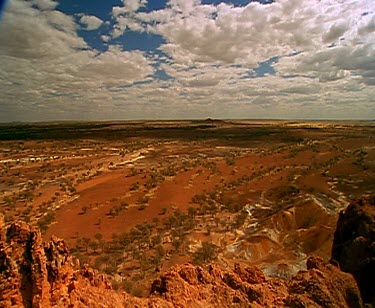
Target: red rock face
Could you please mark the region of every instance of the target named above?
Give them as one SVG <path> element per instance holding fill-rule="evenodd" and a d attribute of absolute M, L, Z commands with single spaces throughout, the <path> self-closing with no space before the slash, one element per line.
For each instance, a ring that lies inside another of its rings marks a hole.
<path fill-rule="evenodd" d="M 332 253 L 332 260 L 338 262 L 342 270 L 346 272 L 352 273 L 357 282 L 361 292 L 364 303 L 371 303 L 375 307 L 375 196 L 356 199 L 348 206 L 346 210 L 340 213 L 334 238 Z"/>
<path fill-rule="evenodd" d="M 125 307 L 127 302 L 135 305 L 137 299 L 129 299 L 127 295 L 113 291 L 108 280 L 104 276 L 93 270 L 85 267 L 81 270 L 74 267 L 74 263 L 64 241 L 53 237 L 50 242 L 43 244 L 41 235 L 38 229 L 30 226 L 23 222 L 14 222 L 5 226 L 1 216 L 0 219 L 0 307 L 104 307 Z"/>
<path fill-rule="evenodd" d="M 341 272 L 336 266 L 324 263 L 320 258 L 309 258 L 307 264 L 308 270 L 300 272 L 289 281 L 278 279 L 267 280 L 261 270 L 256 267 L 244 267 L 236 264 L 233 270 L 225 270 L 217 265 L 212 265 L 205 269 L 190 264 L 177 266 L 167 273 L 163 275 L 152 284 L 152 292 L 148 298 L 139 299 L 122 292 L 114 291 L 105 276 L 85 266 L 80 270 L 70 255 L 64 241 L 56 238 L 43 244 L 38 230 L 22 222 L 16 222 L 5 225 L 0 218 L 0 307 L 155 307 L 258 307 L 362 307 L 359 290 L 351 274 Z"/>
<path fill-rule="evenodd" d="M 273 279 L 267 280 L 259 269 L 255 267 L 243 267 L 236 265 L 233 271 L 224 271 L 216 266 L 210 266 L 208 271 L 189 265 L 179 266 L 154 282 L 152 289 L 154 295 L 160 296 L 177 307 L 353 307 L 362 307 L 359 291 L 351 275 L 342 272 L 336 267 L 326 263 L 320 258 L 311 257 L 308 261 L 309 270 L 300 272 L 288 282 L 280 279 Z"/>

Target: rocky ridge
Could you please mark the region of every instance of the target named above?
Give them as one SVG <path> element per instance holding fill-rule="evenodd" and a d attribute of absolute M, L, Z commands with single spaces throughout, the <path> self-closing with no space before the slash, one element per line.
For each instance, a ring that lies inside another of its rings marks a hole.
<path fill-rule="evenodd" d="M 152 283 L 151 293 L 148 298 L 137 298 L 126 293 L 113 290 L 109 281 L 105 276 L 85 265 L 81 267 L 71 256 L 64 241 L 54 237 L 48 243 L 43 243 L 39 229 L 19 221 L 6 224 L 0 216 L 0 307 L 203 307 L 363 307 L 361 295 L 356 282 L 351 274 L 343 272 L 335 264 L 339 263 L 342 268 L 347 269 L 344 260 L 347 254 L 333 250 L 333 259 L 337 261 L 330 264 L 317 257 L 310 257 L 307 262 L 307 271 L 300 271 L 288 281 L 276 278 L 268 280 L 258 267 L 234 265 L 234 269 L 225 269 L 218 265 L 210 265 L 207 269 L 189 264 L 177 266 L 162 275 Z M 342 241 L 341 225 L 346 225 L 344 214 L 340 214 L 339 224 L 335 237 L 336 246 L 346 245 L 346 240 Z M 368 233 L 373 235 L 374 229 Z M 374 226 L 368 223 L 369 228 Z"/>

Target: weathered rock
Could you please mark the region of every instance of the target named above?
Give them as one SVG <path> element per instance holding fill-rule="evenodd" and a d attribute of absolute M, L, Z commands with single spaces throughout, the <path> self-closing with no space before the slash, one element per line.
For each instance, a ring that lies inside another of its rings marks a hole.
<path fill-rule="evenodd" d="M 54 237 L 47 243 L 43 244 L 38 230 L 22 222 L 16 222 L 6 225 L 0 221 L 0 282 L 0 307 L 131 307 L 151 307 L 155 308 L 190 307 L 327 307 L 362 307 L 359 290 L 351 274 L 341 272 L 336 266 L 324 263 L 320 258 L 309 258 L 307 271 L 300 272 L 289 281 L 278 279 L 267 280 L 263 273 L 257 267 L 235 265 L 234 270 L 226 270 L 215 264 L 206 269 L 189 264 L 177 266 L 153 282 L 150 297 L 141 299 L 122 292 L 114 291 L 106 277 L 85 265 L 80 269 L 76 267 L 64 241 Z"/>
<path fill-rule="evenodd" d="M 315 257 L 310 257 L 307 262 L 308 271 L 302 271 L 295 275 L 289 285 L 288 291 L 290 295 L 287 297 L 286 302 L 289 307 L 347 307 L 356 308 L 362 307 L 361 299 L 357 286 L 353 283 L 353 279 L 352 275 L 342 272 L 336 267 L 330 264 L 325 263 L 322 259 Z"/>
<path fill-rule="evenodd" d="M 334 237 L 332 252 L 332 262 L 337 262 L 343 271 L 351 273 L 357 281 L 364 303 L 371 303 L 375 308 L 375 196 L 370 196 L 355 200 L 348 206 L 346 210 L 340 213 Z"/>
<path fill-rule="evenodd" d="M 308 261 L 308 271 L 301 271 L 289 281 L 278 279 L 267 280 L 259 269 L 255 267 L 244 267 L 236 265 L 234 271 L 225 271 L 216 266 L 211 266 L 207 272 L 201 268 L 190 265 L 177 266 L 152 284 L 152 293 L 163 298 L 177 307 L 328 307 L 349 307 L 353 308 L 362 307 L 362 303 L 359 291 L 352 275 L 340 271 L 337 267 L 326 263 L 320 258 L 311 257 Z"/>
<path fill-rule="evenodd" d="M 0 222 L 1 229 L 0 252 L 0 307 L 121 307 L 135 307 L 139 299 L 131 298 L 126 294 L 113 291 L 108 280 L 104 276 L 93 270 L 85 267 L 81 270 L 74 268 L 72 260 L 64 241 L 54 238 L 43 246 L 41 234 L 38 229 L 30 226 L 23 222 L 16 222 L 6 225 Z"/>
<path fill-rule="evenodd" d="M 11 306 L 42 307 L 42 302 L 48 301 L 50 296 L 48 288 L 47 273 L 45 258 L 41 236 L 39 230 L 21 222 L 16 222 L 11 224 L 0 232 L 3 236 L 0 246 L 0 273 L 3 282 L 0 287 L 1 295 L 0 301 L 5 300 L 5 306 Z"/>

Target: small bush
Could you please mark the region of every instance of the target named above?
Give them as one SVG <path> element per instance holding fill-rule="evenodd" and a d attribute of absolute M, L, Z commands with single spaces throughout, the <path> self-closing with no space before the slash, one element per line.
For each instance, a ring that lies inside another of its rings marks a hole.
<path fill-rule="evenodd" d="M 193 254 L 193 263 L 199 265 L 201 265 L 209 262 L 217 258 L 218 252 L 218 247 L 212 243 L 208 242 L 204 241 L 206 242 L 202 242 L 202 246 Z"/>

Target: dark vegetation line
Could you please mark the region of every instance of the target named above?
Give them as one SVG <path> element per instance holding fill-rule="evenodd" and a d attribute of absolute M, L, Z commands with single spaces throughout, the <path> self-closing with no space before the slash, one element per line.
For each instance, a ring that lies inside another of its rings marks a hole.
<path fill-rule="evenodd" d="M 248 141 L 262 139 L 266 137 L 272 138 L 286 142 L 298 142 L 303 141 L 303 138 L 294 136 L 296 129 L 289 128 L 285 127 L 281 128 L 276 128 L 264 126 L 252 126 L 244 127 L 240 125 L 237 127 L 222 127 L 209 124 L 174 126 L 155 126 L 151 123 L 141 124 L 85 124 L 31 125 L 2 125 L 0 131 L 0 140 L 53 140 L 60 139 L 67 140 L 72 139 L 95 138 L 109 140 L 115 140 L 121 138 L 141 137 L 155 139 L 179 139 L 191 141 L 198 140 L 208 140 L 206 139 L 233 141 Z"/>

